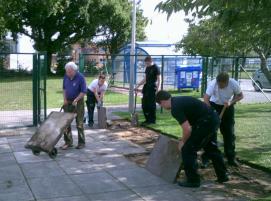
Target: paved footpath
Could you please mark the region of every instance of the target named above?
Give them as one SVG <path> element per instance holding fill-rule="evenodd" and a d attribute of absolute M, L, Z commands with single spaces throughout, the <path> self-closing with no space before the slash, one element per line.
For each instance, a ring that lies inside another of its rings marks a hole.
<path fill-rule="evenodd" d="M 84 201 L 99 200 L 122 201 L 151 201 L 155 200 L 168 201 L 233 200 L 219 195 L 213 195 L 207 190 L 194 190 L 182 188 L 164 181 L 148 172 L 147 170 L 138 166 L 124 157 L 125 154 L 137 153 L 141 153 L 145 152 L 144 148 L 123 140 L 112 140 L 109 130 L 86 130 L 86 148 L 81 150 L 72 149 L 65 151 L 59 150 L 59 154 L 55 160 L 50 159 L 47 154 L 43 153 L 39 156 L 34 156 L 31 151 L 25 149 L 24 145 L 34 132 L 34 128 L 21 129 L 14 130 L 19 136 L 0 137 L 0 201 Z M 57 147 L 61 145 L 64 141 L 60 140 Z M 213 184 L 203 184 L 208 186 Z M 78 139 L 74 136 L 75 141 Z"/>

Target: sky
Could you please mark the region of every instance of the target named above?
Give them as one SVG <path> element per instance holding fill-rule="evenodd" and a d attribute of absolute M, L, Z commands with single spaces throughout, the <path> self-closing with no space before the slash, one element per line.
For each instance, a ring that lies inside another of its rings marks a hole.
<path fill-rule="evenodd" d="M 164 42 L 173 43 L 180 41 L 185 33 L 186 33 L 188 28 L 188 24 L 183 20 L 185 16 L 183 12 L 176 13 L 171 16 L 167 22 L 167 16 L 165 13 L 157 12 L 159 11 L 154 11 L 157 4 L 163 0 L 141 0 L 140 5 L 143 10 L 143 14 L 146 18 L 147 16 L 151 22 L 147 27 L 145 31 L 149 40 L 155 40 Z"/>
<path fill-rule="evenodd" d="M 184 13 L 181 12 L 173 14 L 167 22 L 167 15 L 163 13 L 158 12 L 155 8 L 158 3 L 163 0 L 141 0 L 140 6 L 143 10 L 143 15 L 148 18 L 150 22 L 146 28 L 147 40 L 152 41 L 156 41 L 168 43 L 175 43 L 181 40 L 183 36 L 187 31 L 188 27 L 188 24 L 184 22 Z M 19 52 L 34 52 L 30 38 L 26 36 L 20 36 L 19 43 Z"/>

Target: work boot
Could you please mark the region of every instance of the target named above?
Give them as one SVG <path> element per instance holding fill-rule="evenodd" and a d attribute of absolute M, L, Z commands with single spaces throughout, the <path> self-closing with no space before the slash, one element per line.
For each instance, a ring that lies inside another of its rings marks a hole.
<path fill-rule="evenodd" d="M 209 165 L 209 161 L 208 157 L 207 157 L 203 154 L 201 157 L 201 163 L 202 161 L 201 168 L 203 169 L 207 168 Z"/>
<path fill-rule="evenodd" d="M 225 176 L 221 177 L 219 177 L 216 181 L 216 182 L 221 183 L 223 183 L 229 181 L 229 178 L 227 174 Z"/>
<path fill-rule="evenodd" d="M 88 123 L 88 127 L 91 128 L 93 128 L 94 123 Z"/>
<path fill-rule="evenodd" d="M 238 167 L 239 165 L 239 163 L 235 160 L 237 159 L 231 159 L 233 160 L 228 160 L 228 165 L 234 167 Z"/>

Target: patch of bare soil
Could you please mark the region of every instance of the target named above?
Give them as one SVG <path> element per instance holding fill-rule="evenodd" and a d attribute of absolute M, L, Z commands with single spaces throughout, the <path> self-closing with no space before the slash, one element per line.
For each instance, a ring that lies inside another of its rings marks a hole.
<path fill-rule="evenodd" d="M 200 169 L 199 171 L 202 178 L 203 184 L 199 191 L 210 190 L 215 193 L 224 194 L 228 197 L 241 198 L 248 200 L 252 199 L 265 197 L 271 194 L 271 174 L 251 167 L 244 164 L 240 164 L 239 168 L 233 168 L 229 167 L 228 169 L 230 177 L 230 181 L 224 184 L 225 185 L 220 185 L 214 182 L 210 182 L 216 180 L 215 174 L 211 164 L 205 169 Z M 144 167 L 146 164 L 152 149 L 153 149 L 154 145 L 158 138 L 159 133 L 140 127 L 131 127 L 130 122 L 124 121 L 114 121 L 109 129 L 112 131 L 112 137 L 115 138 L 128 140 L 145 148 L 148 152 L 140 154 L 133 154 L 125 156 L 130 160 L 138 164 L 139 166 Z M 179 178 L 184 180 L 184 173 L 185 172 L 181 171 Z"/>

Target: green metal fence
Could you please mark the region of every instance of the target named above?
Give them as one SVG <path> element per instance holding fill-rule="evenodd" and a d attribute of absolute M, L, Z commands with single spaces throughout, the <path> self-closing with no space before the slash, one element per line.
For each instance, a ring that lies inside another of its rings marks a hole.
<path fill-rule="evenodd" d="M 1 94 L 0 103 L 0 129 L 11 128 L 25 126 L 35 126 L 46 118 L 46 69 L 47 69 L 46 65 L 47 57 L 45 53 L 0 53 L 0 96 Z"/>

